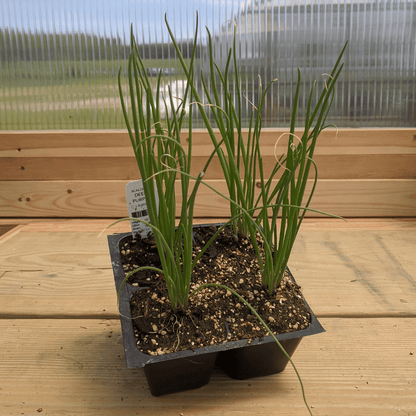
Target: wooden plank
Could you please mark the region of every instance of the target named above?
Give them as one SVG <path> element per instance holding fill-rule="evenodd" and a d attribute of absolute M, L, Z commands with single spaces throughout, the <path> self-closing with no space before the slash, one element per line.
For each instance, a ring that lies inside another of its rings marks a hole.
<path fill-rule="evenodd" d="M 302 287 L 307 301 L 318 316 L 416 316 L 416 258 L 413 253 L 416 242 L 416 228 L 394 230 L 381 228 L 364 230 L 358 228 L 341 231 L 335 228 L 319 229 L 301 229 L 288 264 L 296 279 Z M 98 238 L 99 229 L 95 232 L 74 232 L 74 227 L 68 226 L 67 230 L 57 227 L 53 229 L 24 228 L 15 236 L 0 246 L 0 316 L 23 316 L 28 317 L 57 316 L 61 317 L 104 316 L 117 317 L 116 298 L 109 254 L 105 234 Z"/>
<path fill-rule="evenodd" d="M 314 231 L 318 231 L 329 230 L 334 231 L 359 230 L 363 232 L 368 231 L 389 231 L 412 230 L 416 230 L 416 218 L 409 217 L 411 218 L 348 218 L 347 221 L 340 221 L 336 219 L 328 218 L 305 218 L 302 224 L 301 230 Z"/>
<path fill-rule="evenodd" d="M 101 269 L 79 269 L 65 270 L 58 264 L 55 268 L 51 265 L 42 266 L 34 265 L 33 267 L 39 269 L 30 271 L 26 270 L 5 272 L 0 272 L 0 294 L 1 300 L 0 317 L 25 318 L 40 318 L 44 317 L 65 318 L 77 317 L 81 319 L 89 318 L 111 318 L 115 319 L 118 317 L 117 298 L 112 271 L 109 267 Z M 53 258 L 65 257 L 57 254 Z M 105 266 L 110 262 L 106 259 Z M 25 264 L 22 269 L 28 266 Z"/>
<path fill-rule="evenodd" d="M 107 227 L 111 225 L 107 233 L 119 233 L 132 231 L 131 229 L 129 221 L 123 221 L 113 225 L 113 223 L 119 220 L 119 218 L 109 219 L 73 219 L 59 218 L 55 219 L 35 218 L 14 219 L 15 223 L 19 223 L 20 230 L 24 232 L 58 232 L 62 233 L 69 232 L 95 232 L 98 234 L 104 231 Z M 224 222 L 224 218 L 210 218 L 201 220 L 208 223 Z M 7 225 L 13 221 L 10 219 L 0 218 L 0 225 L 5 224 Z M 179 223 L 179 218 L 175 220 Z"/>
<path fill-rule="evenodd" d="M 64 132 L 12 132 L 0 133 L 0 180 L 109 180 L 134 179 L 139 177 L 138 170 L 127 133 L 122 131 Z M 315 154 L 316 161 L 319 167 L 319 174 L 321 179 L 360 179 L 364 178 L 393 179 L 410 179 L 416 177 L 416 142 L 413 138 L 416 134 L 416 129 L 340 129 L 337 134 L 335 130 L 325 130 L 321 135 Z M 265 173 L 267 177 L 276 163 L 275 156 L 285 152 L 288 135 L 282 136 L 284 129 L 264 129 L 261 139 Z M 198 174 L 204 167 L 208 156 L 212 151 L 211 142 L 205 130 L 197 130 L 194 135 L 192 174 Z M 211 166 L 206 173 L 206 178 L 221 180 L 222 176 L 218 161 L 215 157 Z M 183 132 L 183 137 L 185 144 L 187 133 Z"/>
<path fill-rule="evenodd" d="M 416 218 L 409 217 L 397 218 L 382 218 L 378 217 L 374 218 L 349 218 L 345 221 L 327 217 L 321 218 L 305 218 L 302 224 L 302 230 L 313 231 L 321 231 L 325 230 L 336 231 L 360 230 L 361 231 L 387 231 L 416 230 Z M 119 219 L 101 219 L 91 218 L 85 219 L 63 218 L 0 218 L 0 225 L 18 224 L 19 230 L 23 232 L 93 232 L 99 233 L 110 224 Z M 121 222 L 111 227 L 110 232 L 118 233 L 130 231 L 130 226 L 128 222 Z M 218 223 L 225 222 L 227 218 L 198 218 L 198 222 L 205 223 Z"/>
<path fill-rule="evenodd" d="M 299 416 L 308 414 L 302 400 L 299 384 L 292 367 L 277 375 L 242 381 L 231 380 L 219 370 L 215 371 L 208 385 L 200 389 L 156 398 L 150 395 L 142 369 L 130 370 L 125 367 L 124 356 L 119 321 L 97 320 L 0 320 L 1 333 L 0 344 L 0 366 L 2 373 L 0 384 L 0 414 L 92 415 L 191 415 L 230 416 L 253 415 L 276 415 Z M 416 412 L 416 358 L 415 345 L 416 319 L 326 319 L 322 322 L 328 332 L 303 339 L 293 357 L 302 377 L 308 402 L 314 415 L 361 416 L 394 416 L 409 415 Z"/>
<path fill-rule="evenodd" d="M 105 156 L 115 155 L 122 156 L 132 155 L 130 140 L 126 130 L 66 130 L 62 131 L 0 131 L 0 157 L 21 157 L 52 156 L 56 157 L 63 156 L 86 156 L 90 155 Z M 319 138 L 319 145 L 317 150 L 328 147 L 345 149 L 341 152 L 365 152 L 374 154 L 387 152 L 385 148 L 389 148 L 388 153 L 414 154 L 416 151 L 415 128 L 360 128 L 356 129 L 345 128 L 341 129 L 327 129 L 322 132 Z M 207 154 L 207 149 L 212 148 L 206 129 L 195 129 L 193 133 L 193 141 L 197 155 Z M 262 132 L 262 145 L 274 149 L 275 143 L 281 135 L 287 133 L 288 129 L 280 128 L 264 128 Z M 187 131 L 183 130 L 182 139 L 185 143 L 188 136 Z M 279 142 L 279 147 L 284 146 L 284 135 Z M 243 137 L 247 137 L 248 129 L 244 129 Z M 216 129 L 216 137 L 220 140 L 220 134 Z M 111 154 L 109 149 L 115 150 Z M 302 134 L 301 129 L 298 134 Z"/>
<path fill-rule="evenodd" d="M 416 256 L 413 255 L 416 242 L 416 230 L 387 231 L 381 230 L 364 231 L 360 230 L 346 231 L 329 230 L 325 231 L 313 231 L 301 229 L 294 246 L 289 265 L 296 279 L 302 287 L 305 297 L 319 316 L 388 316 L 397 313 L 406 313 L 416 316 Z"/>
<path fill-rule="evenodd" d="M 61 157 L 9 158 L 0 159 L 0 180 L 107 180 L 135 180 L 141 178 L 135 157 L 120 157 L 112 156 L 110 157 Z M 406 167 L 414 157 L 416 164 L 416 155 L 404 156 L 402 168 L 398 169 L 391 165 L 392 172 L 389 173 L 390 176 L 395 175 L 400 177 L 404 175 L 411 176 L 414 169 Z M 191 175 L 196 176 L 203 170 L 208 160 L 208 156 L 194 156 L 192 162 Z M 211 163 L 207 175 L 210 179 L 220 179 L 224 178 L 218 158 L 214 158 Z"/>
<path fill-rule="evenodd" d="M 95 232 L 67 232 L 63 234 L 56 230 L 55 232 L 35 232 L 27 233 L 20 232 L 10 239 L 5 242 L 1 245 L 0 260 L 0 272 L 15 271 L 19 272 L 28 271 L 37 271 L 51 274 L 68 270 L 82 271 L 87 274 L 95 269 L 102 270 L 110 270 L 111 266 L 106 235 Z"/>
<path fill-rule="evenodd" d="M 133 180 L 141 177 L 134 157 L 114 156 L 104 157 L 12 157 L 0 158 L 0 180 Z M 316 155 L 314 159 L 318 167 L 319 179 L 416 179 L 416 154 L 337 154 L 331 153 L 324 155 Z M 218 158 L 214 158 L 206 171 L 205 178 L 212 179 L 220 179 L 224 177 Z M 193 157 L 191 173 L 195 177 L 204 169 L 208 159 L 208 155 Z M 264 152 L 264 173 L 268 178 L 277 164 L 272 149 L 270 153 Z"/>
<path fill-rule="evenodd" d="M 35 131 L 4 131 L 0 132 L 0 151 L 2 151 L 2 155 L 6 155 L 5 151 L 12 151 L 12 154 L 23 154 L 34 151 L 45 151 L 49 152 L 53 149 L 72 149 L 118 147 L 131 147 L 129 136 L 126 130 L 76 130 L 42 131 L 39 130 Z"/>
<path fill-rule="evenodd" d="M 0 186 L 0 217 L 90 217 L 94 218 L 105 217 L 110 218 L 127 216 L 127 211 L 124 190 L 127 181 L 1 181 Z M 365 217 L 416 216 L 416 180 L 328 180 L 322 179 L 318 184 L 311 207 L 330 213 L 347 217 Z M 228 202 L 206 187 L 202 185 L 198 192 L 195 210 L 195 217 L 207 218 L 212 217 L 227 217 L 229 213 Z M 224 181 L 216 180 L 210 180 L 206 182 L 222 193 L 226 193 L 226 187 Z M 309 213 L 311 217 L 319 214 Z"/>

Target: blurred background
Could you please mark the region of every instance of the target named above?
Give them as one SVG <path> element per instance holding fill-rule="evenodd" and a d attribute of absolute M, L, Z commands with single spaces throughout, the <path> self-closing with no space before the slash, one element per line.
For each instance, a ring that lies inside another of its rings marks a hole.
<path fill-rule="evenodd" d="M 139 1 L 131 0 L 0 0 L 0 130 L 124 129 L 117 83 L 118 72 L 121 67 L 122 83 L 126 87 L 126 69 L 130 48 L 130 29 L 132 25 L 147 72 L 155 88 L 159 71 L 163 76 L 162 90 L 170 87 L 175 95 L 180 97 L 184 87 L 184 75 L 178 62 L 164 22 L 165 13 L 185 58 L 191 56 L 198 11 L 198 41 L 195 53 L 197 70 L 202 72 L 211 85 L 208 69 L 207 29 L 211 32 L 214 57 L 220 68 L 224 68 L 235 32 L 240 81 L 243 123 L 247 125 L 252 110 L 258 99 L 259 82 L 264 86 L 275 79 L 262 111 L 263 127 L 284 127 L 289 125 L 297 78 L 297 67 L 302 71 L 302 86 L 297 123 L 301 125 L 311 84 L 316 80 L 316 97 L 325 85 L 326 73 L 330 72 L 346 40 L 350 42 L 344 56 L 345 66 L 337 87 L 328 121 L 340 127 L 416 127 L 416 2 L 412 0 L 290 0 L 283 1 L 253 0 L 238 1 L 202 0 Z M 204 127 L 195 111 L 195 127 Z M 236 95 L 235 85 L 230 84 L 231 91 Z"/>

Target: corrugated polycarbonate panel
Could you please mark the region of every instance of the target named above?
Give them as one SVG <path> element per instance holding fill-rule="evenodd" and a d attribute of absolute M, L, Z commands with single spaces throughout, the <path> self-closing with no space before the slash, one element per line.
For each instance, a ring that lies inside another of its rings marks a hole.
<path fill-rule="evenodd" d="M 163 88 L 167 91 L 168 85 L 178 97 L 183 90 L 183 73 L 177 60 L 164 21 L 165 12 L 186 58 L 191 55 L 197 10 L 199 15 L 199 39 L 197 53 L 197 69 L 209 78 L 206 26 L 212 35 L 214 56 L 220 68 L 224 68 L 235 30 L 241 84 L 242 116 L 246 125 L 251 112 L 258 99 L 259 82 L 264 86 L 275 79 L 262 111 L 263 127 L 281 127 L 289 124 L 297 78 L 297 67 L 303 72 L 298 122 L 301 126 L 309 91 L 313 81 L 317 79 L 316 96 L 324 86 L 325 73 L 329 72 L 345 42 L 349 40 L 344 71 L 339 81 L 328 121 L 340 127 L 407 127 L 416 125 L 416 2 L 412 0 L 285 0 L 208 1 L 173 0 L 167 1 L 97 0 L 0 0 L 0 130 L 64 129 L 103 129 L 124 128 L 117 83 L 118 69 L 122 67 L 122 83 L 126 85 L 126 64 L 130 48 L 129 31 L 132 23 L 140 51 L 156 89 L 156 75 L 160 69 L 164 74 Z M 195 126 L 203 127 L 200 119 L 195 115 Z M 230 89 L 237 100 L 236 86 L 231 84 Z"/>

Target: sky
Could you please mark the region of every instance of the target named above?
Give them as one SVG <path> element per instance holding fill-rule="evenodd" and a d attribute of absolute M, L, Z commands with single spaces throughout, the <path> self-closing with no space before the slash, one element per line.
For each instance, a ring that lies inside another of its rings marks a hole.
<path fill-rule="evenodd" d="M 220 27 L 228 20 L 241 13 L 248 7 L 258 2 L 259 0 L 0 0 L 0 27 L 5 28 L 24 29 L 31 32 L 70 33 L 78 32 L 91 33 L 102 36 L 113 37 L 117 35 L 123 39 L 128 39 L 130 24 L 134 24 L 136 28 L 136 36 L 138 40 L 163 41 L 169 37 L 163 20 L 165 12 L 178 40 L 179 39 L 193 38 L 196 12 L 198 11 L 201 28 L 208 27 L 212 33 L 220 32 Z M 415 0 L 260 0 L 268 5 L 286 5 L 311 3 L 342 4 L 354 2 L 383 2 L 387 1 L 406 2 Z M 205 30 L 201 30 L 200 36 L 205 37 Z"/>
<path fill-rule="evenodd" d="M 97 34 L 110 37 L 118 36 L 127 39 L 131 23 L 135 26 L 136 33 L 139 39 L 163 41 L 169 36 L 163 19 L 166 12 L 172 28 L 179 38 L 193 38 L 193 31 L 196 24 L 196 14 L 198 10 L 201 27 L 207 26 L 211 28 L 230 18 L 234 12 L 233 7 L 238 7 L 238 1 L 232 2 L 204 0 L 197 1 L 171 0 L 155 0 L 151 1 L 135 0 L 14 0 L 0 0 L 0 24 L 2 28 L 13 28 L 32 32 L 67 33 L 81 32 Z"/>

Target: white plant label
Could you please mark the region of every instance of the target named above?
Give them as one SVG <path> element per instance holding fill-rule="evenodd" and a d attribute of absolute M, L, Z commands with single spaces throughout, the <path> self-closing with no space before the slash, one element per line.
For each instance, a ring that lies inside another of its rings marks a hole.
<path fill-rule="evenodd" d="M 142 180 L 132 181 L 126 184 L 126 197 L 129 217 L 134 218 L 139 218 L 147 222 L 150 222 L 150 218 L 148 214 L 148 210 L 146 202 Z M 152 228 L 143 223 L 138 221 L 130 221 L 131 225 L 132 232 L 134 239 L 139 234 L 144 238 L 148 237 L 148 236 L 153 234 Z M 156 203 L 158 207 L 158 195 L 155 191 Z M 155 187 L 156 192 L 156 186 Z"/>

